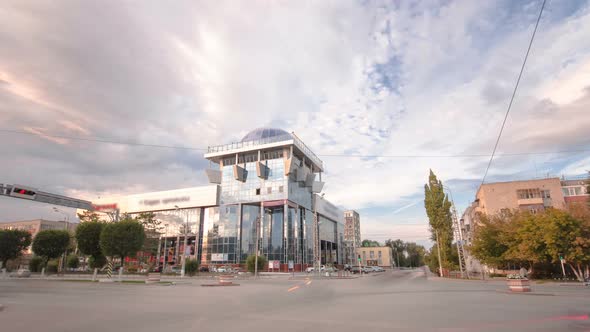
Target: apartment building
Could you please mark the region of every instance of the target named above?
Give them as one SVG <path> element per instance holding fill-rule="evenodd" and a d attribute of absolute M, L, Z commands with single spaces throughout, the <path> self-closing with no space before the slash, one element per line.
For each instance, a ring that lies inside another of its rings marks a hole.
<path fill-rule="evenodd" d="M 362 266 L 379 266 L 385 268 L 392 268 L 394 264 L 392 248 L 388 246 L 381 247 L 362 247 L 356 248 L 357 257 L 360 257 Z"/>
<path fill-rule="evenodd" d="M 355 264 L 355 254 L 356 248 L 360 246 L 361 244 L 360 221 L 360 217 L 359 213 L 353 210 L 344 211 L 345 226 L 344 229 L 345 260 L 347 264 Z"/>

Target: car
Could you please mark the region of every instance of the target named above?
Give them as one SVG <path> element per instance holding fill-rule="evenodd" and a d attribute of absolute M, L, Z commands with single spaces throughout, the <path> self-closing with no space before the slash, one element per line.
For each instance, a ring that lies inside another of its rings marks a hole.
<path fill-rule="evenodd" d="M 364 273 L 370 273 L 375 271 L 371 268 L 373 267 L 367 266 L 366 266 L 362 267 L 363 274 Z"/>
<path fill-rule="evenodd" d="M 375 272 L 383 272 L 385 271 L 382 267 L 378 266 L 373 266 L 371 267 L 374 273 Z"/>
<path fill-rule="evenodd" d="M 15 272 L 10 273 L 9 277 L 16 277 L 20 278 L 25 277 L 30 277 L 31 275 L 30 269 L 22 268 L 20 269 L 19 269 Z"/>
<path fill-rule="evenodd" d="M 356 274 L 361 272 L 362 270 L 363 269 L 358 266 L 352 266 L 350 270 L 351 273 Z"/>
<path fill-rule="evenodd" d="M 209 272 L 209 267 L 205 266 L 203 266 L 199 268 L 199 272 Z"/>
<path fill-rule="evenodd" d="M 351 265 L 347 264 L 345 264 L 344 267 L 344 271 L 351 271 Z"/>
<path fill-rule="evenodd" d="M 216 269 L 218 270 L 216 272 L 220 273 L 224 273 L 228 272 L 228 267 L 223 266 Z"/>

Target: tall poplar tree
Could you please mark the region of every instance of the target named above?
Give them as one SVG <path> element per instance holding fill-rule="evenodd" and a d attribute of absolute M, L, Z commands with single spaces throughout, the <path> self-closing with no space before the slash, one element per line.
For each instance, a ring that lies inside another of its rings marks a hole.
<path fill-rule="evenodd" d="M 429 222 L 431 234 L 431 239 L 436 242 L 437 247 L 440 247 L 440 251 L 442 266 L 446 268 L 452 268 L 455 264 L 449 260 L 451 259 L 453 235 L 451 208 L 451 203 L 448 198 L 443 189 L 443 185 L 441 181 L 437 179 L 436 175 L 430 170 L 429 180 L 425 187 L 425 198 L 424 202 Z"/>

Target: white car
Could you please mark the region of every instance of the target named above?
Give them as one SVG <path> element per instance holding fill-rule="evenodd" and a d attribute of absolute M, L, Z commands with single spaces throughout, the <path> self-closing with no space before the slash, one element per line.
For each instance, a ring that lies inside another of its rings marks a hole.
<path fill-rule="evenodd" d="M 370 268 L 372 268 L 374 272 L 385 272 L 385 271 L 382 267 L 378 266 L 373 266 Z"/>
<path fill-rule="evenodd" d="M 306 272 L 309 273 L 314 272 L 314 267 L 308 267 L 307 269 L 306 267 Z M 320 270 L 320 272 L 324 272 L 326 268 L 325 265 L 321 265 Z"/>
<path fill-rule="evenodd" d="M 15 272 L 10 273 L 9 277 L 19 277 L 17 278 L 26 277 L 30 277 L 31 275 L 31 274 L 30 270 L 24 268 L 20 268 L 22 269 L 19 269 Z"/>

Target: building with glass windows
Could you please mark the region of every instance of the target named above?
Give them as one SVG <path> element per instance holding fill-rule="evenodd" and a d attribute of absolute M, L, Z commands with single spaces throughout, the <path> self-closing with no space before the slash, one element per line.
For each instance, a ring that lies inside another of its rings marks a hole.
<path fill-rule="evenodd" d="M 248 256 L 257 252 L 272 261 L 274 269 L 301 271 L 317 262 L 338 265 L 345 263 L 344 250 L 344 216 L 343 211 L 319 195 L 324 185 L 321 179 L 324 168 L 323 163 L 295 134 L 272 128 L 260 128 L 249 133 L 239 142 L 209 147 L 205 157 L 212 165 L 205 171 L 211 185 L 207 186 L 100 199 L 95 205 L 97 210 L 114 210 L 133 215 L 146 212 L 153 212 L 164 228 L 157 261 L 168 266 L 178 263 L 182 254 L 199 260 L 202 265 L 243 265 Z M 185 248 L 184 233 L 188 234 Z M 317 229 L 313 226 L 317 217 Z"/>

